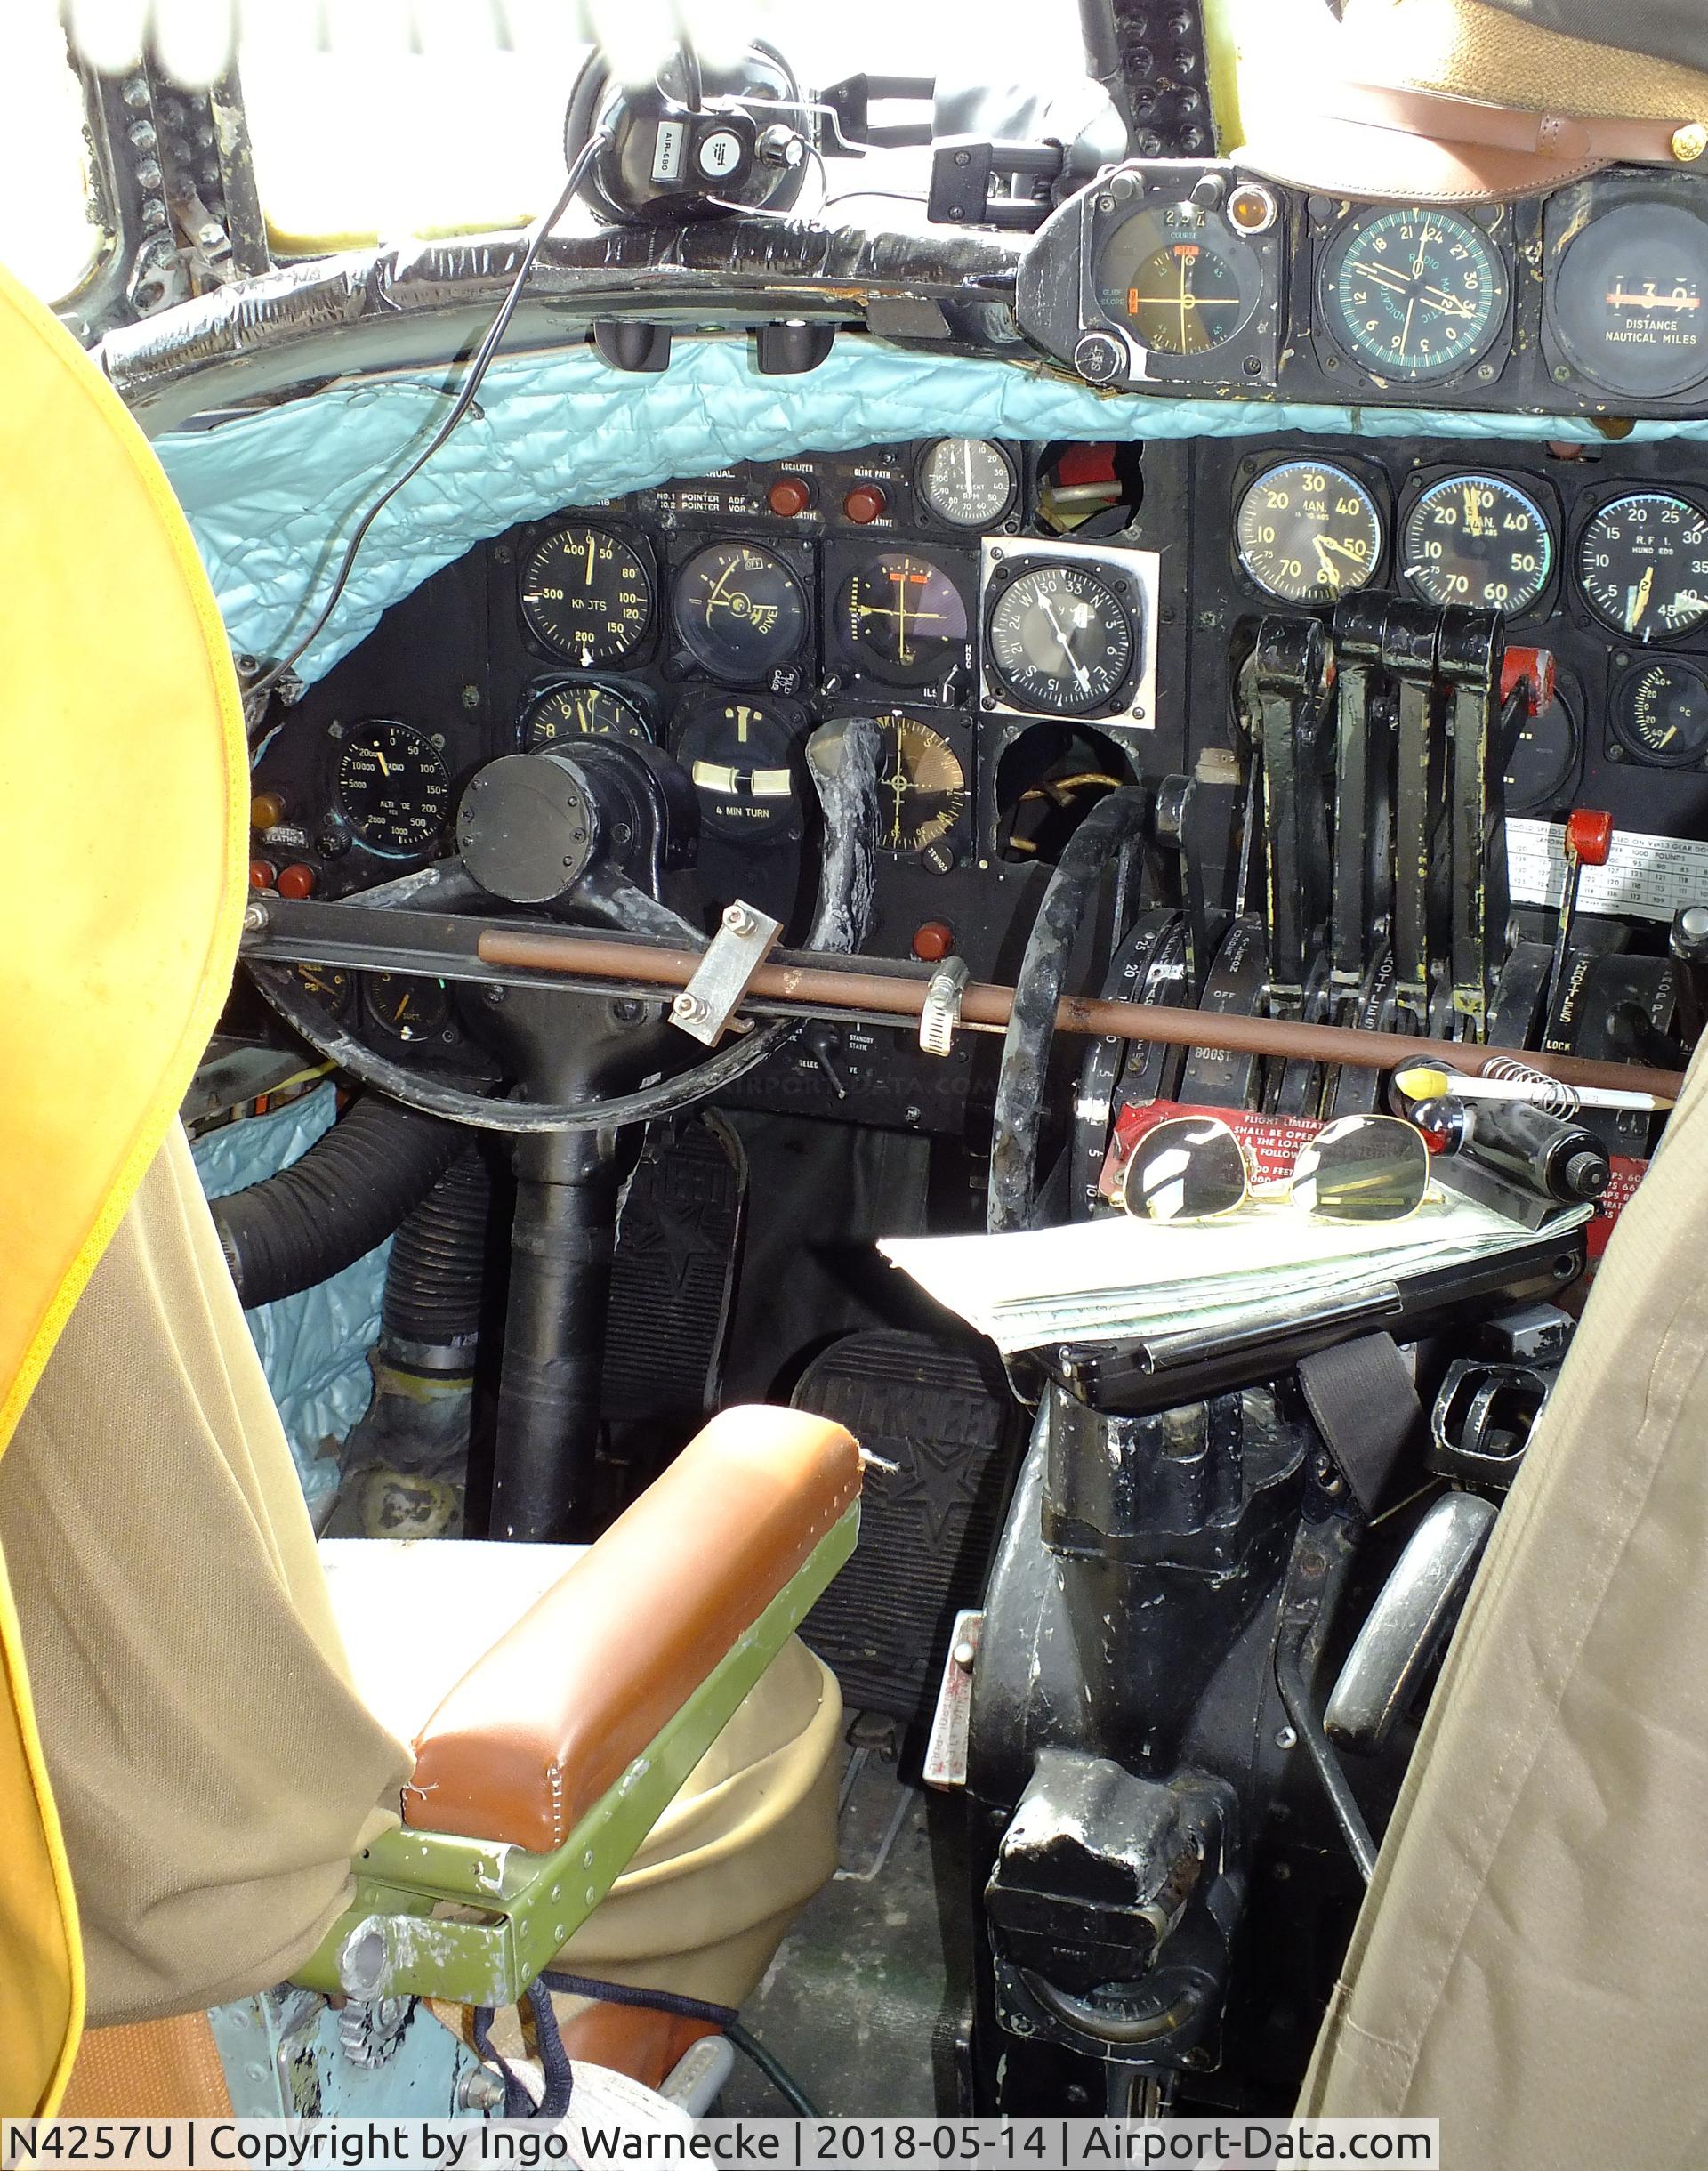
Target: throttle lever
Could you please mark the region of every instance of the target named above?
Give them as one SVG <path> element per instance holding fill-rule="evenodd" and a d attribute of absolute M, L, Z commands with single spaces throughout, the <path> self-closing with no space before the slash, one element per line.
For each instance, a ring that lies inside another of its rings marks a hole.
<path fill-rule="evenodd" d="M 1563 835 L 1564 880 L 1548 988 L 1544 1042 L 1551 1040 L 1558 1026 L 1570 946 L 1570 937 L 1583 866 L 1606 866 L 1611 851 L 1615 827 L 1610 813 L 1589 809 L 1575 809 L 1568 817 Z"/>

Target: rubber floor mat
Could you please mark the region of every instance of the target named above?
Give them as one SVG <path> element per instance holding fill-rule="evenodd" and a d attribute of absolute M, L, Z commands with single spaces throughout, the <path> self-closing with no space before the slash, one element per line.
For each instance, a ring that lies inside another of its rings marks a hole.
<path fill-rule="evenodd" d="M 803 1624 L 802 1637 L 836 1672 L 848 1706 L 922 1723 L 929 1722 L 955 1612 L 978 1604 L 1022 1439 L 1020 1419 L 996 1360 L 978 1349 L 949 1346 L 924 1335 L 883 1330 L 846 1336 L 813 1361 L 798 1384 L 793 1402 L 846 1424 L 870 1456 L 896 1468 L 868 1467 L 863 1493 L 861 1534 L 857 1552 Z"/>

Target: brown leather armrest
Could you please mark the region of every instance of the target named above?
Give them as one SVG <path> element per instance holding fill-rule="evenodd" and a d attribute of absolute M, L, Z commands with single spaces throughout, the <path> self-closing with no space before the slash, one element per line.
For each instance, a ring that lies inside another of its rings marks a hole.
<path fill-rule="evenodd" d="M 804 1411 L 758 1406 L 730 1408 L 713 1420 L 665 1472 L 460 1681 L 417 1737 L 415 1779 L 403 1796 L 406 1823 L 552 1852 L 789 1582 L 858 1495 L 861 1472 L 857 1443 L 842 1426 Z"/>

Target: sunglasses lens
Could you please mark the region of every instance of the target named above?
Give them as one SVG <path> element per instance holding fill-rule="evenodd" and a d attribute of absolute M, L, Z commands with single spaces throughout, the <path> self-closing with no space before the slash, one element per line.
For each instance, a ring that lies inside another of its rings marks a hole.
<path fill-rule="evenodd" d="M 1303 1210 L 1324 1218 L 1344 1222 L 1382 1222 L 1403 1219 L 1421 1207 L 1429 1185 L 1429 1156 L 1421 1134 L 1410 1125 L 1386 1117 L 1349 1117 L 1328 1125 L 1300 1155 L 1293 1175 L 1293 1198 Z"/>
<path fill-rule="evenodd" d="M 1175 1118 L 1160 1123 L 1141 1135 L 1124 1163 L 1119 1197 L 1128 1214 L 1152 1222 L 1190 1222 L 1213 1218 L 1234 1211 L 1246 1196 L 1247 1182 L 1244 1156 L 1233 1132 L 1220 1121 Z"/>

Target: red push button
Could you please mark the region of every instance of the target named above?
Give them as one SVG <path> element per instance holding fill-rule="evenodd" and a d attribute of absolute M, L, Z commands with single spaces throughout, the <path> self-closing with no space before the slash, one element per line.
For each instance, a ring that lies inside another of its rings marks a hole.
<path fill-rule="evenodd" d="M 808 510 L 811 501 L 810 490 L 805 481 L 796 477 L 786 476 L 774 480 L 768 490 L 767 502 L 770 512 L 778 518 L 797 518 Z"/>
<path fill-rule="evenodd" d="M 953 953 L 955 940 L 953 928 L 941 921 L 929 921 L 921 924 L 913 936 L 912 948 L 914 956 L 922 962 L 939 963 Z"/>
<path fill-rule="evenodd" d="M 249 864 L 248 880 L 250 887 L 259 890 L 269 890 L 273 886 L 276 876 L 276 871 L 272 864 L 262 859 L 252 859 Z"/>
<path fill-rule="evenodd" d="M 847 518 L 858 524 L 868 524 L 882 516 L 887 509 L 887 499 L 882 490 L 874 484 L 864 483 L 856 486 L 848 492 L 843 502 L 843 512 Z"/>
<path fill-rule="evenodd" d="M 294 862 L 287 865 L 279 871 L 276 885 L 278 894 L 283 898 L 302 900 L 312 894 L 317 880 L 315 870 L 305 863 Z"/>

